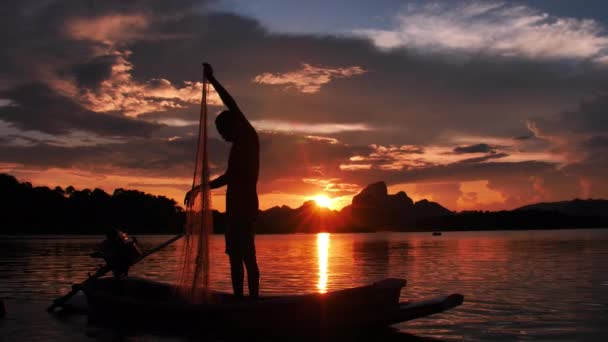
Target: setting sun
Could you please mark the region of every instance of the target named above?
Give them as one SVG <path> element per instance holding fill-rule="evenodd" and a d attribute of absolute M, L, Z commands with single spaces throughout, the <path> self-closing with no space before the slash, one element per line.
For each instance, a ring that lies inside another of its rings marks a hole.
<path fill-rule="evenodd" d="M 319 207 L 331 208 L 334 201 L 325 195 L 317 195 L 313 197 L 313 199 Z"/>

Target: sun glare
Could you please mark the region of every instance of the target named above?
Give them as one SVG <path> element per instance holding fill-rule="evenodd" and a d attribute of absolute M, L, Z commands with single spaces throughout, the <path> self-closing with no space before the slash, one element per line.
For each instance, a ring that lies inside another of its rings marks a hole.
<path fill-rule="evenodd" d="M 330 233 L 317 233 L 317 254 L 319 266 L 319 277 L 318 281 L 317 286 L 319 293 L 327 293 L 328 271 L 328 262 L 330 239 Z"/>
<path fill-rule="evenodd" d="M 332 199 L 324 195 L 317 195 L 313 198 L 317 205 L 321 207 L 331 208 L 332 204 Z"/>

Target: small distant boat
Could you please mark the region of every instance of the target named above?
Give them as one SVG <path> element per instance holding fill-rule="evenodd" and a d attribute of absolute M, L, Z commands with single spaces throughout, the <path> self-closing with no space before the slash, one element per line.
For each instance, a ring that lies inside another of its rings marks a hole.
<path fill-rule="evenodd" d="M 442 234 L 442 232 L 436 231 L 431 234 L 434 236 L 441 236 Z"/>
<path fill-rule="evenodd" d="M 207 304 L 192 304 L 175 296 L 175 290 L 171 285 L 144 279 L 131 277 L 121 280 L 105 277 L 92 282 L 83 288 L 88 304 L 89 323 L 119 325 L 130 329 L 144 328 L 185 331 L 192 333 L 206 333 L 226 335 L 237 332 L 245 332 L 250 336 L 290 336 L 295 333 L 299 336 L 331 332 L 352 331 L 386 326 L 442 312 L 463 304 L 464 297 L 459 294 L 440 296 L 428 300 L 399 302 L 401 289 L 407 284 L 403 279 L 387 279 L 365 286 L 330 292 L 323 294 L 316 293 L 312 294 L 262 297 L 258 299 L 238 299 L 231 294 L 213 291 L 209 293 Z"/>

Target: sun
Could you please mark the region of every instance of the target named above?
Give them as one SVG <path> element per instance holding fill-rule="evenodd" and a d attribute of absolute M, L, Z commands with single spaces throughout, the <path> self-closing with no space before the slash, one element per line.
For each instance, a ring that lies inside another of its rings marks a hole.
<path fill-rule="evenodd" d="M 313 199 L 319 207 L 331 208 L 331 207 L 333 203 L 332 199 L 331 199 L 325 195 L 317 195 L 313 197 Z"/>

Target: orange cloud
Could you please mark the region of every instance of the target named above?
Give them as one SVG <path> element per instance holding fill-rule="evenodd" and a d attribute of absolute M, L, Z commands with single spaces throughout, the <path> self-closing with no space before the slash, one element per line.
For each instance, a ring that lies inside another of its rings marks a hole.
<path fill-rule="evenodd" d="M 336 144 L 339 142 L 338 139 L 327 137 L 319 136 L 309 135 L 304 137 L 308 138 L 307 139 L 315 141 L 328 143 L 331 144 Z"/>
<path fill-rule="evenodd" d="M 189 105 L 200 103 L 202 96 L 202 82 L 185 81 L 179 86 L 172 83 L 168 80 L 159 78 L 141 82 L 134 79 L 132 73 L 133 65 L 128 59 L 131 51 L 121 51 L 111 48 L 105 52 L 116 57 L 116 62 L 112 65 L 110 76 L 99 84 L 97 89 L 80 88 L 71 80 L 54 78 L 53 85 L 55 89 L 76 99 L 87 109 L 97 112 L 120 112 L 129 117 L 136 117 L 144 113 L 164 111 L 177 108 L 185 108 Z M 209 104 L 218 106 L 222 105 L 221 98 L 210 86 L 207 100 Z M 161 122 L 168 125 L 183 126 L 185 123 Z"/>
<path fill-rule="evenodd" d="M 319 92 L 322 85 L 329 83 L 333 79 L 350 77 L 362 74 L 368 72 L 359 66 L 355 66 L 340 68 L 328 68 L 316 67 L 306 63 L 302 63 L 302 69 L 285 73 L 264 73 L 257 76 L 253 79 L 254 83 L 273 85 L 285 85 L 289 88 L 292 87 L 301 92 L 311 94 Z"/>
<path fill-rule="evenodd" d="M 501 192 L 488 188 L 488 181 L 483 180 L 479 181 L 460 182 L 460 191 L 463 193 L 457 201 L 457 210 L 494 210 L 503 208 L 506 200 L 504 196 Z"/>
<path fill-rule="evenodd" d="M 367 170 L 371 169 L 372 168 L 372 164 L 340 164 L 339 167 L 340 170 L 347 171 Z"/>
<path fill-rule="evenodd" d="M 367 131 L 375 130 L 376 129 L 364 123 L 308 123 L 294 122 L 279 120 L 252 120 L 253 125 L 257 130 L 276 132 L 291 132 L 321 134 L 328 134 L 342 132 Z M 308 136 L 311 140 L 321 141 L 318 137 L 314 138 L 310 138 L 311 136 Z M 330 141 L 326 140 L 324 141 L 328 142 Z"/>
<path fill-rule="evenodd" d="M 97 89 L 82 89 L 72 80 L 56 75 L 47 75 L 55 89 L 76 99 L 88 109 L 98 112 L 120 112 L 132 118 L 144 113 L 163 111 L 178 108 L 184 108 L 189 104 L 195 104 L 201 102 L 202 82 L 186 81 L 179 85 L 172 84 L 169 80 L 161 78 L 147 80 L 143 82 L 135 80 L 132 75 L 133 65 L 128 59 L 132 51 L 120 48 L 127 43 L 137 40 L 163 39 L 175 37 L 145 32 L 151 25 L 149 18 L 141 14 L 115 14 L 91 18 L 78 18 L 70 20 L 64 27 L 64 31 L 67 36 L 76 40 L 86 40 L 98 43 L 94 48 L 95 54 L 91 57 L 111 56 L 115 57 L 115 61 L 111 68 L 110 76 L 101 83 Z M 211 87 L 208 96 L 208 104 L 217 105 L 222 104 L 216 92 Z"/>
<path fill-rule="evenodd" d="M 352 183 L 347 183 L 338 178 L 302 178 L 302 181 L 307 184 L 317 185 L 323 192 L 332 193 L 349 193 L 353 195 L 357 193 L 360 189 L 359 185 Z"/>
<path fill-rule="evenodd" d="M 70 37 L 77 40 L 90 40 L 110 45 L 127 42 L 135 39 L 141 37 L 142 32 L 148 27 L 149 23 L 147 18 L 140 14 L 114 14 L 95 18 L 77 18 L 68 22 L 64 28 L 66 34 Z"/>
<path fill-rule="evenodd" d="M 404 191 L 415 201 L 426 199 L 437 202 L 446 207 L 452 210 L 460 211 L 465 210 L 490 210 L 503 209 L 505 204 L 505 198 L 502 193 L 488 187 L 488 181 L 484 180 L 476 181 L 454 182 L 396 184 L 389 187 L 389 192 L 394 193 L 400 191 Z"/>

